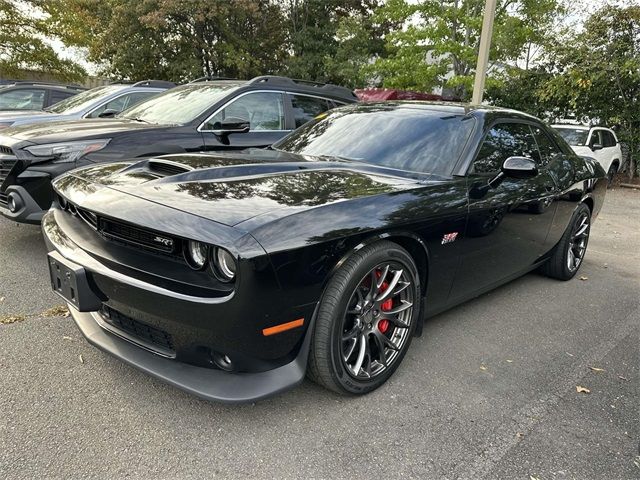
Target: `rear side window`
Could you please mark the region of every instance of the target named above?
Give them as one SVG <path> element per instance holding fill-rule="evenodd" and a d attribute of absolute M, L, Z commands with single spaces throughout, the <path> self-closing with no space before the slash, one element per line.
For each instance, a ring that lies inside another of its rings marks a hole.
<path fill-rule="evenodd" d="M 473 164 L 473 173 L 498 173 L 501 169 L 502 165 L 507 158 L 514 156 L 522 156 L 538 160 L 539 155 L 536 144 L 529 125 L 517 123 L 504 123 L 493 126 L 484 139 L 479 152 Z"/>
<path fill-rule="evenodd" d="M 0 110 L 40 110 L 44 107 L 45 91 L 41 89 L 28 89 L 16 89 L 0 93 Z"/>
<path fill-rule="evenodd" d="M 602 130 L 601 132 L 603 140 L 603 147 L 615 147 L 617 143 L 615 139 L 615 138 L 611 132 Z"/>
<path fill-rule="evenodd" d="M 297 128 L 309 121 L 313 119 L 318 115 L 326 111 L 331 108 L 327 100 L 319 98 L 301 95 L 290 95 L 295 122 L 295 127 Z"/>
<path fill-rule="evenodd" d="M 531 126 L 539 152 L 539 161 L 540 165 L 545 166 L 557 159 L 562 153 L 558 147 L 540 127 Z"/>
<path fill-rule="evenodd" d="M 54 90 L 50 91 L 50 104 L 54 104 L 74 95 L 74 94 L 78 92 Z"/>

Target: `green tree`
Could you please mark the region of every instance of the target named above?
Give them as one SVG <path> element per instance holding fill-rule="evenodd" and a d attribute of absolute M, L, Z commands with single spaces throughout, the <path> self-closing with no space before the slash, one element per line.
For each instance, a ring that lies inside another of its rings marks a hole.
<path fill-rule="evenodd" d="M 608 5 L 595 12 L 585 23 L 582 32 L 562 40 L 551 53 L 550 62 L 556 73 L 540 90 L 540 98 L 545 102 L 557 105 L 559 115 L 573 114 L 579 117 L 588 117 L 619 128 L 618 135 L 628 146 L 633 164 L 629 169 L 630 174 L 637 172 L 640 155 L 640 74 L 640 6 L 632 6 L 624 8 Z"/>
<path fill-rule="evenodd" d="M 384 47 L 382 36 L 388 28 L 388 22 L 373 23 L 372 13 L 379 5 L 381 0 L 283 0 L 283 13 L 287 21 L 287 45 L 290 53 L 281 72 L 295 78 L 320 81 L 328 81 L 349 86 L 364 86 L 363 67 L 374 57 L 383 53 Z"/>
<path fill-rule="evenodd" d="M 42 2 L 32 1 L 0 0 L 0 75 L 4 77 L 20 77 L 24 70 L 34 70 L 44 72 L 64 80 L 72 81 L 80 79 L 86 75 L 84 69 L 72 60 L 62 59 L 44 39 L 53 35 L 50 20 L 45 11 L 40 8 Z"/>
<path fill-rule="evenodd" d="M 375 12 L 379 20 L 387 19 L 398 23 L 401 27 L 393 30 L 385 39 L 387 56 L 376 61 L 371 69 L 385 87 L 413 89 L 427 91 L 439 86 L 453 89 L 454 94 L 464 99 L 470 96 L 479 45 L 482 22 L 484 0 L 423 0 L 415 3 L 404 0 L 389 0 Z M 561 8 L 559 0 L 498 0 L 490 58 L 491 65 L 501 67 L 507 64 L 514 64 L 532 43 L 543 40 L 549 27 Z"/>
<path fill-rule="evenodd" d="M 102 65 L 104 74 L 134 80 L 153 78 L 183 81 L 202 76 L 224 76 L 244 78 L 276 71 L 281 65 L 286 53 L 284 20 L 279 6 L 270 0 L 203 1 L 189 0 L 106 0 L 98 3 L 88 0 L 59 0 L 46 7 L 53 18 L 60 34 L 68 44 L 88 47 L 90 59 Z"/>

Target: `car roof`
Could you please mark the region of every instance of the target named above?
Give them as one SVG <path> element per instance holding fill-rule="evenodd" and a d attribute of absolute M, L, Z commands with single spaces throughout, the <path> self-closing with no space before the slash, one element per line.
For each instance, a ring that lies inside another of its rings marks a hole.
<path fill-rule="evenodd" d="M 374 110 L 380 106 L 393 107 L 398 109 L 405 108 L 417 109 L 429 111 L 439 111 L 462 115 L 467 115 L 484 116 L 490 114 L 495 117 L 501 114 L 507 117 L 529 120 L 540 122 L 538 118 L 532 115 L 519 111 L 502 107 L 456 102 L 407 100 L 409 101 L 386 101 L 362 102 L 355 106 L 340 107 L 343 108 L 361 108 Z"/>
<path fill-rule="evenodd" d="M 224 84 L 241 87 L 267 89 L 272 88 L 278 90 L 291 90 L 296 92 L 353 102 L 358 100 L 357 96 L 351 89 L 333 84 L 329 84 L 305 80 L 294 79 L 287 77 L 268 75 L 264 75 L 248 80 L 231 79 L 224 77 L 203 77 L 190 82 L 190 84 Z"/>
<path fill-rule="evenodd" d="M 87 88 L 79 85 L 73 84 L 62 84 L 46 82 L 30 81 L 16 81 L 0 85 L 0 89 L 16 89 L 34 87 L 45 88 L 51 90 L 65 90 L 82 91 L 87 90 Z"/>
<path fill-rule="evenodd" d="M 583 130 L 587 130 L 587 131 L 594 127 L 587 126 L 578 124 L 551 124 L 552 128 L 561 128 L 570 129 Z"/>

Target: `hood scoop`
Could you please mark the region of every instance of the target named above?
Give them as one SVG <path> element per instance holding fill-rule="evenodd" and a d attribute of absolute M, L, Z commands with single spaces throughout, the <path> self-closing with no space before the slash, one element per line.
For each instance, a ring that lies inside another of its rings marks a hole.
<path fill-rule="evenodd" d="M 176 162 L 165 160 L 154 159 L 147 162 L 147 167 L 150 172 L 158 176 L 163 177 L 177 175 L 189 172 L 193 170 L 193 168 L 189 166 Z"/>

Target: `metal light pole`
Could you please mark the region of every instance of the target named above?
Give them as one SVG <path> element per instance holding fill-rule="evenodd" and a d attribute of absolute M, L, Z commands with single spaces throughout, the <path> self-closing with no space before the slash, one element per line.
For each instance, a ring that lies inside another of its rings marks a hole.
<path fill-rule="evenodd" d="M 496 0 L 486 0 L 485 4 L 483 22 L 480 41 L 477 63 L 472 100 L 472 104 L 480 104 L 483 99 L 483 95 L 488 63 L 496 5 Z"/>

